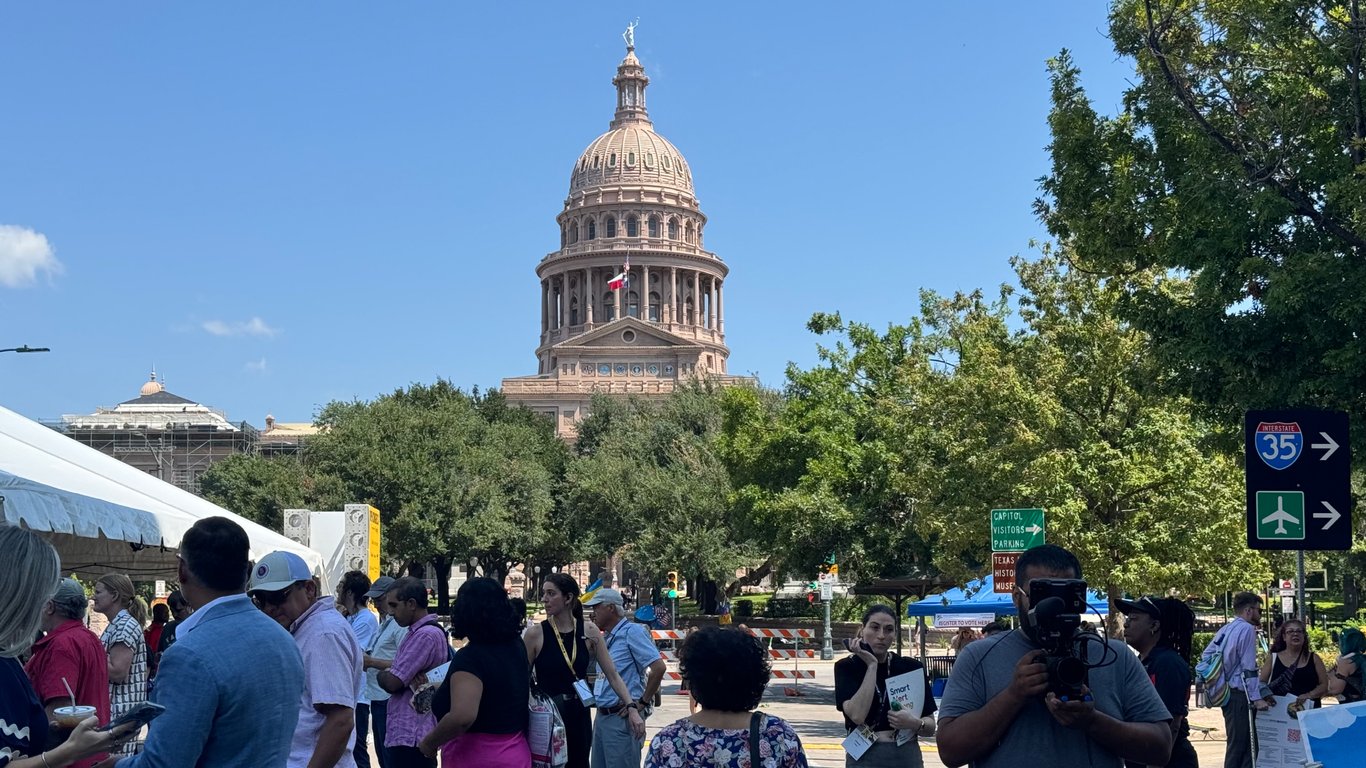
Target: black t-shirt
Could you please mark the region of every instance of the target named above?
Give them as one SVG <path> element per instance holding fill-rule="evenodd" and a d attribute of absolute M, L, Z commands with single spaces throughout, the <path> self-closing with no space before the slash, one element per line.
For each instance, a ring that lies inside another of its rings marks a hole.
<path fill-rule="evenodd" d="M 1143 661 L 1144 669 L 1153 683 L 1163 703 L 1174 719 L 1188 714 L 1188 703 L 1191 680 L 1190 664 L 1172 648 L 1165 646 L 1160 646 L 1153 649 Z M 1179 735 L 1187 735 L 1189 731 L 1188 724 L 1183 724 Z"/>
<path fill-rule="evenodd" d="M 886 664 L 878 664 L 875 695 L 866 720 L 875 731 L 893 730 L 887 718 L 890 711 L 886 687 L 886 678 L 925 668 L 922 663 L 914 659 L 901 657 L 889 651 Z M 866 663 L 858 657 L 852 654 L 834 664 L 836 707 L 843 713 L 844 703 L 853 697 L 863 683 L 867 667 Z M 931 681 L 926 673 L 925 682 L 925 705 L 921 717 L 927 717 L 935 712 L 937 708 L 932 693 Z M 845 716 L 844 720 L 846 729 L 851 732 L 858 726 Z"/>
<path fill-rule="evenodd" d="M 450 681 L 456 672 L 467 672 L 478 678 L 484 685 L 476 719 L 467 731 L 473 733 L 506 734 L 524 731 L 527 727 L 530 671 L 523 642 L 519 637 L 507 642 L 487 644 L 471 642 L 458 651 L 451 663 L 449 673 L 434 701 L 444 702 L 442 709 L 450 705 Z M 437 712 L 440 718 L 445 712 Z"/>
<path fill-rule="evenodd" d="M 22 667 L 15 658 L 2 657 L 0 661 L 0 767 L 21 756 L 31 757 L 40 754 L 47 744 L 49 727 L 47 715 Z"/>

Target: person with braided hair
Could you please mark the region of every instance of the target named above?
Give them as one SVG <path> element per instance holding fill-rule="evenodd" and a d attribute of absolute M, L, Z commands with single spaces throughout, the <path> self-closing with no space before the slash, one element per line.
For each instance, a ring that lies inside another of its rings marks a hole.
<path fill-rule="evenodd" d="M 1124 639 L 1138 654 L 1163 703 L 1172 717 L 1173 748 L 1166 768 L 1195 768 L 1198 764 L 1196 753 L 1189 740 L 1188 701 L 1191 683 L 1190 657 L 1194 624 L 1194 612 L 1181 601 L 1173 598 L 1157 598 L 1145 596 L 1133 601 L 1115 600 L 1117 609 L 1125 615 Z M 1127 761 L 1128 768 L 1142 768 L 1143 764 Z"/>

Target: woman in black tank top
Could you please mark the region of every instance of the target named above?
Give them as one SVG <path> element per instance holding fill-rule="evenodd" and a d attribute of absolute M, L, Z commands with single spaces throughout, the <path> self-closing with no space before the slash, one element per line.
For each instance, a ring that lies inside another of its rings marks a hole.
<path fill-rule="evenodd" d="M 1323 695 L 1328 691 L 1328 679 L 1326 669 L 1320 657 L 1310 649 L 1305 626 L 1299 619 L 1289 619 L 1282 624 L 1272 644 L 1268 658 L 1261 671 L 1260 678 L 1262 682 L 1267 683 L 1275 695 L 1295 695 L 1301 705 L 1307 700 L 1319 706 Z"/>
<path fill-rule="evenodd" d="M 593 728 L 589 708 L 584 706 L 574 687 L 575 681 L 585 681 L 591 655 L 622 701 L 629 701 L 630 697 L 612 662 L 597 626 L 584 620 L 577 582 L 567 574 L 555 573 L 548 576 L 543 584 L 541 596 L 548 618 L 538 624 L 529 626 L 523 636 L 537 686 L 541 692 L 553 699 L 564 721 L 569 755 L 566 768 L 588 768 Z"/>

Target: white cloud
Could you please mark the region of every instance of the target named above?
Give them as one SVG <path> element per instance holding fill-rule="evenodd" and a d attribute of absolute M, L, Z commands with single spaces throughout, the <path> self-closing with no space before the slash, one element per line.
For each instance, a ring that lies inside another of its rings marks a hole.
<path fill-rule="evenodd" d="M 211 320 L 201 323 L 201 329 L 215 336 L 235 336 L 244 335 L 272 337 L 278 333 L 277 329 L 271 327 L 261 317 L 253 317 L 248 320 L 231 322 L 220 320 Z"/>
<path fill-rule="evenodd" d="M 267 361 L 264 357 L 254 361 L 248 361 L 244 366 L 247 371 L 259 373 L 264 373 L 267 369 Z"/>
<path fill-rule="evenodd" d="M 53 247 L 44 235 L 31 229 L 14 225 L 0 225 L 0 285 L 8 287 L 22 287 L 32 284 L 40 272 L 51 276 L 63 272 L 63 265 L 56 259 Z"/>
<path fill-rule="evenodd" d="M 1360 708 L 1337 706 L 1318 710 L 1312 710 L 1301 713 L 1300 719 L 1303 730 L 1311 736 L 1318 739 L 1327 739 L 1339 730 L 1351 727 L 1357 719 L 1356 710 L 1360 712 Z"/>

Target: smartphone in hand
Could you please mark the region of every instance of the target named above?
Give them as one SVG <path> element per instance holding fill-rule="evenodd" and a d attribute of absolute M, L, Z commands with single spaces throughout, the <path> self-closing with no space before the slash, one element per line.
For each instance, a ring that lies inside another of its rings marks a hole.
<path fill-rule="evenodd" d="M 145 702 L 127 713 L 96 730 L 109 731 L 131 724 L 135 724 L 134 732 L 139 730 L 166 711 L 166 707 L 150 702 Z"/>

